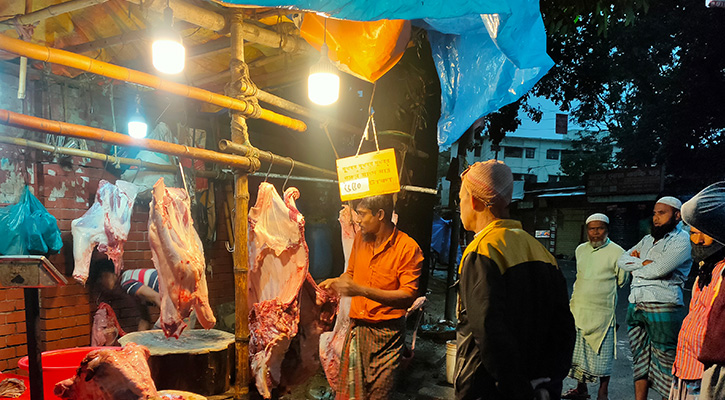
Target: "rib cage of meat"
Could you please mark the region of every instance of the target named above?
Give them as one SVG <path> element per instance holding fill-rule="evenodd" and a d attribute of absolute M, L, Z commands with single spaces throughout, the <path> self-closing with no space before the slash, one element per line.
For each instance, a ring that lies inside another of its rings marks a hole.
<path fill-rule="evenodd" d="M 100 349 L 89 352 L 82 360 L 75 377 L 57 383 L 54 389 L 54 394 L 60 398 L 74 400 L 143 400 L 159 398 L 147 361 L 150 355 L 148 348 L 133 343 L 129 343 L 121 349 Z"/>
<path fill-rule="evenodd" d="M 249 268 L 248 285 L 250 344 L 249 348 L 251 367 L 257 389 L 264 398 L 270 398 L 272 390 L 278 386 L 290 386 L 305 380 L 319 368 L 318 347 L 320 333 L 330 328 L 337 304 L 335 299 L 329 297 L 317 286 L 308 271 L 309 265 L 308 249 L 304 237 L 304 216 L 296 209 L 295 199 L 299 198 L 299 191 L 295 188 L 286 189 L 283 201 L 272 184 L 264 182 L 259 187 L 256 204 L 249 211 Z"/>
<path fill-rule="evenodd" d="M 351 298 L 347 296 L 342 296 L 339 301 L 339 307 L 333 331 L 320 334 L 319 352 L 321 361 L 325 374 L 330 385 L 335 391 L 339 391 L 338 384 L 338 379 L 340 364 L 340 360 L 344 344 L 345 337 L 350 327 L 349 311 L 350 311 Z M 344 205 L 339 214 L 339 218 L 346 271 L 355 235 L 357 231 L 357 226 L 353 221 L 354 212 L 348 205 Z"/>
<path fill-rule="evenodd" d="M 186 326 L 183 320 L 189 316 L 193 307 L 201 325 L 206 329 L 214 327 L 216 321 L 208 300 L 208 291 L 205 274 L 205 260 L 201 241 L 193 225 L 190 210 L 190 200 L 186 190 L 178 188 L 167 188 L 161 177 L 154 186 L 149 216 L 148 230 L 153 262 L 159 274 L 159 292 L 161 296 L 161 327 L 167 337 L 178 337 Z"/>
<path fill-rule="evenodd" d="M 101 179 L 95 198 L 95 202 L 83 216 L 72 221 L 71 226 L 73 241 L 74 268 L 73 277 L 84 285 L 88 277 L 92 252 L 97 245 L 99 251 L 106 254 L 114 263 L 117 276 L 123 267 L 122 255 L 124 245 L 128 237 L 134 202 L 137 194 L 137 189 L 134 184 L 121 180 L 117 180 L 115 185 Z"/>

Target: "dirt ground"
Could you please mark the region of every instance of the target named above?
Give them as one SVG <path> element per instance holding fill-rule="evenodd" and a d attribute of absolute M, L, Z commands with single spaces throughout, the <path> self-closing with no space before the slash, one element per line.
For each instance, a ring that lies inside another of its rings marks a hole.
<path fill-rule="evenodd" d="M 394 397 L 390 400 L 420 400 L 449 399 L 453 398 L 453 385 L 446 383 L 445 368 L 446 347 L 445 340 L 447 335 L 452 338 L 453 330 L 444 324 L 437 324 L 444 317 L 445 295 L 445 271 L 435 271 L 430 278 L 428 291 L 426 295 L 428 299 L 421 322 L 421 326 L 428 329 L 419 328 L 415 346 L 414 355 L 409 365 L 404 369 Z M 284 394 L 278 399 L 291 400 L 330 400 L 334 398 L 334 394 L 330 388 L 321 368 L 318 373 L 305 384 L 294 388 L 291 393 Z M 410 347 L 412 340 L 412 328 L 409 324 L 406 342 Z"/>

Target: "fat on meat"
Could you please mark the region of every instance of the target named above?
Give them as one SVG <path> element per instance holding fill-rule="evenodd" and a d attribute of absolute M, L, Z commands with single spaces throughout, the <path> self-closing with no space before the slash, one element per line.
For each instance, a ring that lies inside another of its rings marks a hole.
<path fill-rule="evenodd" d="M 159 396 L 152 378 L 147 361 L 150 355 L 148 348 L 134 343 L 129 343 L 121 349 L 115 349 L 109 348 L 90 351 L 82 360 L 75 376 L 57 383 L 54 389 L 54 394 L 62 399 L 77 400 L 140 400 L 155 399 Z"/>
<path fill-rule="evenodd" d="M 137 187 L 132 183 L 121 180 L 117 180 L 115 185 L 101 179 L 95 198 L 95 202 L 83 216 L 72 221 L 71 226 L 73 241 L 74 268 L 73 277 L 84 285 L 88 277 L 91 258 L 94 248 L 107 255 L 114 264 L 117 276 L 123 267 L 123 262 L 122 258 L 124 245 L 128 237 L 134 202 L 137 194 Z"/>
<path fill-rule="evenodd" d="M 300 197 L 297 188 L 290 188 L 285 191 L 283 201 L 272 184 L 263 181 L 259 188 L 256 204 L 249 211 L 249 265 L 248 285 L 250 344 L 250 362 L 257 389 L 264 398 L 271 398 L 273 388 L 280 386 L 287 387 L 303 381 L 319 368 L 318 346 L 320 333 L 329 329 L 337 306 L 336 299 L 330 297 L 316 285 L 309 273 L 309 252 L 304 236 L 304 218 L 296 207 L 295 200 Z"/>
<path fill-rule="evenodd" d="M 339 391 L 338 382 L 340 363 L 345 337 L 350 327 L 350 321 L 349 314 L 351 302 L 351 297 L 347 296 L 342 296 L 339 301 L 339 307 L 333 331 L 320 334 L 319 351 L 320 359 L 327 379 L 330 385 L 335 391 Z M 348 263 L 355 236 L 359 228 L 354 222 L 353 216 L 355 212 L 348 205 L 344 205 L 339 214 L 339 221 L 341 228 L 341 235 L 346 272 Z"/>
<path fill-rule="evenodd" d="M 185 189 L 166 187 L 161 177 L 153 187 L 153 195 L 150 207 L 148 230 L 153 263 L 159 274 L 159 290 L 161 297 L 161 327 L 167 337 L 178 337 L 186 326 L 183 320 L 189 316 L 193 308 L 201 325 L 206 329 L 212 329 L 217 322 L 209 304 L 207 284 L 205 274 L 205 260 L 201 241 L 193 225 L 190 209 L 190 199 Z"/>

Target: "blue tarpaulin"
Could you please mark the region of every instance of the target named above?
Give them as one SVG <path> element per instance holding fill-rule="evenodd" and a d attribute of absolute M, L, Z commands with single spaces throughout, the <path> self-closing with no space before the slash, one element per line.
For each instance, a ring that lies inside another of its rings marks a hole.
<path fill-rule="evenodd" d="M 386 19 L 407 19 L 427 29 L 441 86 L 441 115 L 438 125 L 438 142 L 441 150 L 446 150 L 478 119 L 518 99 L 535 85 L 554 64 L 546 52 L 546 35 L 537 0 L 395 0 L 382 1 L 360 0 L 292 0 L 285 2 L 278 0 L 226 0 L 222 4 L 281 7 L 321 12 L 335 18 L 363 21 Z"/>

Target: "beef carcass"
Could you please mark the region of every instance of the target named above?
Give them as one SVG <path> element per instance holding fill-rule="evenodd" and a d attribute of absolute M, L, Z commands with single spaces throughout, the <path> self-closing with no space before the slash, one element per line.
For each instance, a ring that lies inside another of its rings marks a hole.
<path fill-rule="evenodd" d="M 104 253 L 113 261 L 117 276 L 123 267 L 122 255 L 124 245 L 128 237 L 134 202 L 137 194 L 137 189 L 134 184 L 121 180 L 117 180 L 115 185 L 101 179 L 95 198 L 95 202 L 83 216 L 72 221 L 71 226 L 73 241 L 74 268 L 73 277 L 84 285 L 88 277 L 92 252 L 97 247 L 100 252 Z"/>
<path fill-rule="evenodd" d="M 342 296 L 339 301 L 339 307 L 333 331 L 322 333 L 320 337 L 319 350 L 321 362 L 328 381 L 330 385 L 335 391 L 339 391 L 338 384 L 338 379 L 340 364 L 340 360 L 344 344 L 345 337 L 350 327 L 350 321 L 349 314 L 351 302 L 351 297 L 347 296 Z M 353 218 L 355 213 L 349 205 L 344 205 L 339 214 L 339 220 L 341 228 L 341 234 L 346 272 L 354 238 L 359 228 L 354 222 Z"/>
<path fill-rule="evenodd" d="M 304 237 L 304 216 L 296 209 L 295 199 L 300 197 L 297 188 L 286 189 L 283 201 L 272 184 L 264 182 L 259 187 L 256 204 L 249 212 L 249 275 L 248 284 L 250 344 L 249 348 L 252 371 L 257 389 L 264 398 L 270 398 L 272 390 L 278 386 L 289 386 L 306 379 L 319 368 L 319 360 L 317 354 L 319 334 L 330 327 L 336 307 L 336 301 L 317 287 L 308 270 L 309 264 L 308 250 Z"/>
<path fill-rule="evenodd" d="M 208 300 L 208 291 L 205 274 L 205 260 L 201 241 L 193 225 L 190 210 L 190 200 L 186 190 L 177 188 L 167 188 L 161 177 L 154 186 L 150 208 L 148 230 L 153 262 L 159 273 L 159 292 L 161 296 L 161 327 L 167 337 L 178 337 L 186 326 L 183 320 L 189 316 L 193 307 L 201 325 L 206 329 L 214 328 L 216 321 Z"/>
<path fill-rule="evenodd" d="M 121 349 L 100 349 L 89 352 L 82 361 L 74 377 L 57 383 L 54 389 L 54 394 L 60 398 L 74 400 L 142 400 L 159 398 L 147 361 L 151 352 L 145 347 L 133 343 L 129 343 Z"/>

